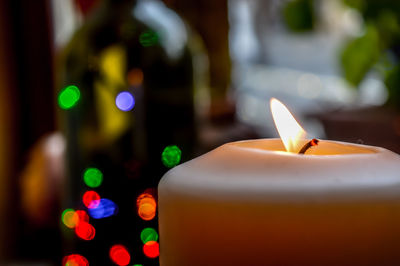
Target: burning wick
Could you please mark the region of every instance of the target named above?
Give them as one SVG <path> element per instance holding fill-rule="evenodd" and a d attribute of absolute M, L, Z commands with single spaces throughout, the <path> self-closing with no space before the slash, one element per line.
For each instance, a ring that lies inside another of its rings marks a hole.
<path fill-rule="evenodd" d="M 314 146 L 317 146 L 319 142 L 319 140 L 317 139 L 312 139 L 312 140 L 306 143 L 299 152 L 298 154 L 303 154 L 309 149 Z"/>

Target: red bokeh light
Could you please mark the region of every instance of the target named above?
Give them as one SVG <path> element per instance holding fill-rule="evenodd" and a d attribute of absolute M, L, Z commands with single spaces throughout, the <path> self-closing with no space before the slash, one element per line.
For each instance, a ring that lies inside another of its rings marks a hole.
<path fill-rule="evenodd" d="M 115 245 L 111 247 L 109 254 L 112 261 L 116 264 L 120 266 L 125 266 L 129 264 L 130 262 L 130 255 L 126 248 L 122 245 Z"/>
<path fill-rule="evenodd" d="M 82 210 L 78 210 L 74 212 L 78 215 L 78 220 L 77 224 L 78 226 L 80 222 L 84 222 L 89 223 L 89 217 L 87 213 L 85 212 L 87 211 Z"/>
<path fill-rule="evenodd" d="M 143 247 L 143 251 L 146 256 L 150 258 L 155 258 L 159 256 L 159 246 L 158 242 L 154 241 L 148 241 Z"/>
<path fill-rule="evenodd" d="M 82 199 L 82 200 L 84 204 L 87 208 L 94 208 L 98 207 L 99 203 L 100 203 L 100 199 L 101 199 L 98 193 L 94 191 L 86 191 L 83 196 Z"/>
<path fill-rule="evenodd" d="M 67 256 L 66 255 L 63 259 L 62 264 L 64 266 L 88 266 L 89 264 L 88 260 L 86 258 L 81 255 L 77 254 L 72 254 Z"/>
<path fill-rule="evenodd" d="M 78 226 L 75 227 L 75 232 L 77 236 L 84 240 L 92 240 L 95 236 L 95 228 L 90 224 L 86 222 L 80 221 L 78 225 Z"/>

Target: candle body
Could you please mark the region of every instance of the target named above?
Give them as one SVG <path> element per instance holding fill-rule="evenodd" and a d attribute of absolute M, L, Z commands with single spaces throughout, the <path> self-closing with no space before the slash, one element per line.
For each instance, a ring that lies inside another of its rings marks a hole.
<path fill-rule="evenodd" d="M 159 185 L 160 260 L 161 266 L 178 265 L 361 265 L 391 265 L 400 263 L 400 160 L 400 156 L 380 148 L 331 142 L 326 142 L 312 152 L 320 155 L 298 155 L 274 151 L 282 149 L 280 140 L 258 140 L 226 144 L 211 152 L 175 168 L 168 172 L 162 179 Z"/>

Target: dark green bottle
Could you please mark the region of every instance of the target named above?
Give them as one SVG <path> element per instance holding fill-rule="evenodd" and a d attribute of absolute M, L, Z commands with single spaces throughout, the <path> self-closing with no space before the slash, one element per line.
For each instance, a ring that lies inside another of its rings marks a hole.
<path fill-rule="evenodd" d="M 130 253 L 131 259 L 129 264 L 158 265 L 158 258 L 151 259 L 144 255 L 140 232 L 148 226 L 157 230 L 157 217 L 149 221 L 139 218 L 135 199 L 144 191 L 148 191 L 156 198 L 156 188 L 159 180 L 168 169 L 161 160 L 162 153 L 167 146 L 176 145 L 181 150 L 182 162 L 192 158 L 196 141 L 195 120 L 193 96 L 193 72 L 192 57 L 187 47 L 187 32 L 184 25 L 177 15 L 158 1 L 140 2 L 129 0 L 105 0 L 76 33 L 62 55 L 59 74 L 60 86 L 59 102 L 64 120 L 64 130 L 67 140 L 67 185 L 65 208 L 88 210 L 82 202 L 82 196 L 86 190 L 94 190 L 103 198 L 109 199 L 118 206 L 114 215 L 101 219 L 90 218 L 89 222 L 96 230 L 95 237 L 91 240 L 83 240 L 76 236 L 74 230 L 63 226 L 65 241 L 64 255 L 77 254 L 85 256 L 91 265 L 112 265 L 109 255 L 110 248 L 116 244 L 123 244 Z M 91 167 L 99 169 L 103 175 L 103 181 L 100 186 L 92 188 L 86 185 L 83 179 L 84 170 Z M 80 90 L 71 93 L 64 90 L 72 84 Z"/>

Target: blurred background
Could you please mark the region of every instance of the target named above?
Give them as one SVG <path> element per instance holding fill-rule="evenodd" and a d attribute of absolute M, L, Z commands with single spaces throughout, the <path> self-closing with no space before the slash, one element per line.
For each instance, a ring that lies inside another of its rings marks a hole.
<path fill-rule="evenodd" d="M 0 7 L 0 265 L 152 265 L 158 265 L 157 198 L 157 184 L 164 173 L 174 166 L 204 153 L 226 142 L 254 138 L 277 137 L 269 110 L 269 99 L 274 96 L 286 104 L 311 137 L 381 146 L 400 154 L 400 2 L 388 0 L 196 0 L 44 0 L 38 1 L 2 0 Z"/>

